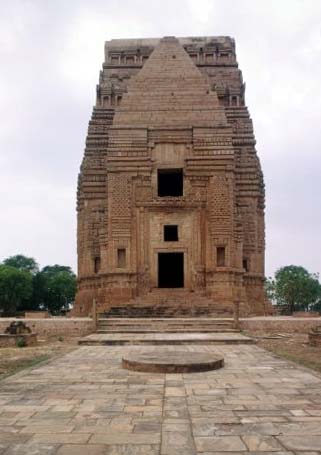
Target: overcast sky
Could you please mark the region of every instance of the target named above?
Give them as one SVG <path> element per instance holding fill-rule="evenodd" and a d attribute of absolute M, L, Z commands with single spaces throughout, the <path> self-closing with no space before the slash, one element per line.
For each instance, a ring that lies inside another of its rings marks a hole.
<path fill-rule="evenodd" d="M 0 0 L 0 193 L 0 228 L 1 232 L 0 259 L 19 253 L 34 257 L 42 266 L 57 263 L 72 266 L 76 271 L 76 192 L 77 176 L 83 153 L 87 125 L 95 99 L 95 89 L 104 54 L 104 41 L 115 38 L 157 37 L 168 36 L 232 35 L 236 40 L 238 61 L 247 87 L 246 101 L 254 122 L 258 153 L 262 164 L 266 186 L 266 271 L 269 276 L 280 266 L 292 264 L 302 265 L 312 272 L 321 272 L 321 0 L 148 0 Z"/>

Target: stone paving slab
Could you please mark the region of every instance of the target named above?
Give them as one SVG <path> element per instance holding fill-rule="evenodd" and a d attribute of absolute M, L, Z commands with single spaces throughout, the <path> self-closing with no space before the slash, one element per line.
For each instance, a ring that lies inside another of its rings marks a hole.
<path fill-rule="evenodd" d="M 129 353 L 155 352 L 164 349 L 176 352 L 176 346 L 157 347 L 151 346 L 84 346 L 58 359 L 7 378 L 0 383 L 0 454 L 11 455 L 102 455 L 106 454 L 117 455 L 215 455 L 239 454 L 248 455 L 321 455 L 321 375 L 277 357 L 254 345 L 185 345 L 186 355 L 201 351 L 212 355 L 217 354 L 225 357 L 225 368 L 208 372 L 183 374 L 140 373 L 121 369 L 121 358 Z"/>
<path fill-rule="evenodd" d="M 77 342 L 81 345 L 93 346 L 104 345 L 122 345 L 135 344 L 154 345 L 195 344 L 251 344 L 256 343 L 252 338 L 245 336 L 240 333 L 137 333 L 94 333 L 83 338 Z"/>

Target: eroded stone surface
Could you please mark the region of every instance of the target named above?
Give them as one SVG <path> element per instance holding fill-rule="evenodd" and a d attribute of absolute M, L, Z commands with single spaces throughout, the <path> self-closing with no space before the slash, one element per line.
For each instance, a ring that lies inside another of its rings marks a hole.
<path fill-rule="evenodd" d="M 163 351 L 156 351 L 153 353 L 144 352 L 139 354 L 130 353 L 122 358 L 122 367 L 132 371 L 159 373 L 187 373 L 209 371 L 221 368 L 224 366 L 224 358 L 214 353 L 194 352 L 194 353 L 181 351 L 161 350 Z"/>
<path fill-rule="evenodd" d="M 226 37 L 214 37 L 113 40 L 106 43 L 105 60 L 97 89 L 97 99 L 89 125 L 85 152 L 78 183 L 78 243 L 79 285 L 74 314 L 90 314 L 93 297 L 98 300 L 98 310 L 131 316 L 157 314 L 172 315 L 231 314 L 235 300 L 242 299 L 241 313 L 265 314 L 264 289 L 264 188 L 263 177 L 256 149 L 252 122 L 245 101 L 245 85 L 237 63 L 234 39 Z M 183 182 L 174 193 L 160 194 L 158 183 L 161 175 L 171 170 L 182 175 Z M 170 260 L 160 275 L 160 254 L 183 254 L 183 260 L 172 269 Z M 178 236 L 169 240 L 165 238 L 164 226 L 177 226 Z M 167 290 L 175 286 L 184 288 L 185 294 Z M 173 284 L 171 279 L 179 267 L 180 279 Z M 163 280 L 169 268 L 172 272 Z"/>

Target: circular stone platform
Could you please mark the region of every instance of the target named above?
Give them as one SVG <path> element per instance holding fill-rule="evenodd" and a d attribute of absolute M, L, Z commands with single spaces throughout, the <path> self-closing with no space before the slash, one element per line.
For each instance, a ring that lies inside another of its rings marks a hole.
<path fill-rule="evenodd" d="M 161 351 L 159 352 L 137 354 L 133 353 L 128 353 L 127 356 L 122 358 L 122 367 L 129 370 L 141 372 L 170 373 L 182 373 L 201 372 L 213 370 L 221 368 L 224 366 L 224 358 L 219 355 L 212 355 L 208 353 L 200 352 L 188 352 L 184 351 L 168 352 Z"/>

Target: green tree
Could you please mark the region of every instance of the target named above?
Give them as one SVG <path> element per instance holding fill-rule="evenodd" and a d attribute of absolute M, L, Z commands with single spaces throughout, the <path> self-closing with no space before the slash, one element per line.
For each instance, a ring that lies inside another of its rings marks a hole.
<path fill-rule="evenodd" d="M 32 276 L 32 294 L 27 298 L 23 298 L 17 306 L 17 310 L 22 311 L 39 310 L 39 305 L 37 301 L 36 296 L 39 292 L 38 287 L 38 281 L 39 267 L 35 259 L 30 257 L 25 256 L 21 254 L 19 254 L 10 257 L 4 260 L 3 264 L 8 266 L 13 267 L 21 271 L 29 272 Z"/>
<path fill-rule="evenodd" d="M 321 300 L 321 286 L 319 282 L 318 275 L 310 273 L 303 267 L 291 265 L 280 268 L 275 274 L 275 281 L 272 285 L 272 292 L 274 293 L 275 299 L 278 305 L 288 306 L 290 311 L 307 311 L 312 309 Z"/>
<path fill-rule="evenodd" d="M 4 260 L 2 264 L 13 267 L 22 271 L 27 271 L 34 275 L 39 271 L 39 267 L 37 263 L 34 258 L 28 257 L 21 254 L 19 254 L 10 257 Z"/>
<path fill-rule="evenodd" d="M 274 301 L 275 303 L 275 281 L 270 277 L 265 279 L 265 289 L 266 297 L 269 298 L 267 299 L 273 303 Z"/>
<path fill-rule="evenodd" d="M 76 276 L 70 267 L 66 266 L 55 265 L 53 266 L 45 266 L 38 275 L 39 285 L 39 290 L 41 287 L 38 298 L 39 304 L 53 314 L 59 314 L 60 310 L 67 309 L 74 301 L 76 289 Z"/>
<path fill-rule="evenodd" d="M 22 302 L 30 298 L 32 294 L 32 277 L 31 273 L 25 270 L 20 270 L 14 267 L 6 265 L 0 265 L 0 309 L 3 315 L 13 315 L 21 303 Z"/>

